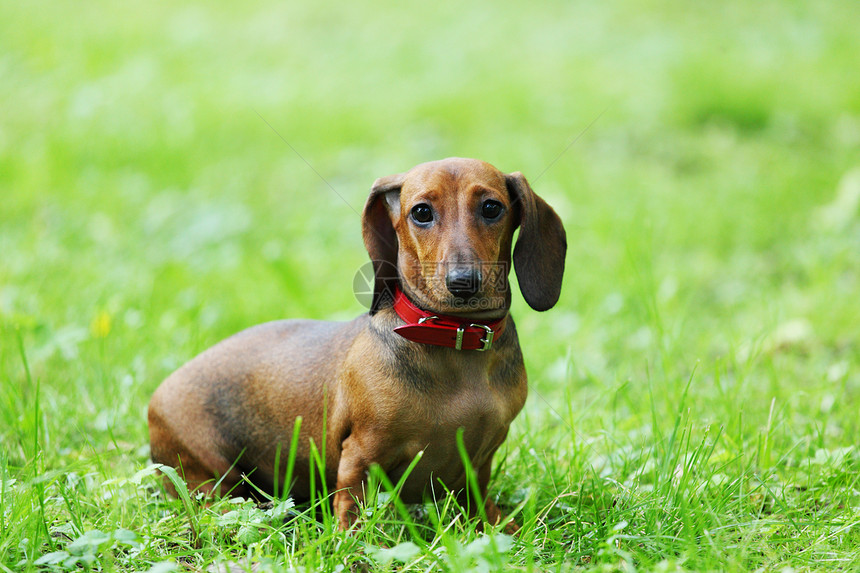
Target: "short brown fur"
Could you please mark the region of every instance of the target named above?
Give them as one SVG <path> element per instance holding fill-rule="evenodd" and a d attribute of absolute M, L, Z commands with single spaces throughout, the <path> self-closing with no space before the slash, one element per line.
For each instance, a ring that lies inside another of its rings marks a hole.
<path fill-rule="evenodd" d="M 417 166 L 409 172 L 379 179 L 372 188 L 363 214 L 363 237 L 377 273 L 371 312 L 345 323 L 298 320 L 277 321 L 250 328 L 206 350 L 167 378 L 156 391 L 148 407 L 152 460 L 180 468 L 190 487 L 214 494 L 254 495 L 248 481 L 266 492 L 282 481 L 296 417 L 303 418 L 291 494 L 298 499 L 309 497 L 310 444 L 325 445 L 326 480 L 342 530 L 356 524 L 369 468 L 377 463 L 395 483 L 419 452 L 424 452 L 399 494 L 405 503 L 421 502 L 434 492 L 466 490 L 466 477 L 456 444 L 457 429 L 464 428 L 465 447 L 477 472 L 488 522 L 498 524 L 503 515 L 487 494 L 493 455 L 505 439 L 510 424 L 527 399 L 527 380 L 513 319 L 508 314 L 511 296 L 506 279 L 515 228 L 522 227 L 512 258 L 525 300 L 537 311 L 554 306 L 560 292 L 566 244 L 563 226 L 555 212 L 532 191 L 522 174 L 504 175 L 489 164 L 475 160 L 453 158 Z M 432 312 L 489 321 L 507 317 L 505 330 L 489 351 L 458 350 L 409 342 L 392 331 L 403 322 L 390 307 L 393 286 L 398 285 L 417 306 Z M 477 307 L 465 309 L 445 286 L 444 270 L 454 267 L 470 268 L 490 264 L 505 270 L 501 280 L 485 282 L 475 297 Z M 430 227 L 420 227 L 410 217 L 410 209 L 419 202 L 431 206 L 436 217 Z M 489 222 L 479 216 L 483 200 L 499 201 L 505 210 L 498 220 Z M 515 532 L 517 525 L 511 521 L 505 529 Z M 275 480 L 275 462 L 280 450 L 280 461 Z"/>

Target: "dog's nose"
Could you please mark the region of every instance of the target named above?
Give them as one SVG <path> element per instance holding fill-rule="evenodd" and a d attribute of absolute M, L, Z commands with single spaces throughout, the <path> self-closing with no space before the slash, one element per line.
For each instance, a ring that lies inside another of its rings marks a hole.
<path fill-rule="evenodd" d="M 482 279 L 480 269 L 476 268 L 451 269 L 446 276 L 446 288 L 455 296 L 462 299 L 468 299 L 472 298 L 480 291 Z"/>

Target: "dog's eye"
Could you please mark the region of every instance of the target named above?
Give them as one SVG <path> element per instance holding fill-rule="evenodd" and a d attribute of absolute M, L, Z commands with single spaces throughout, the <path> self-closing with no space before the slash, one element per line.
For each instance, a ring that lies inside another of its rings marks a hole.
<path fill-rule="evenodd" d="M 433 219 L 433 212 L 429 205 L 425 204 L 417 204 L 411 210 L 411 215 L 413 220 L 418 223 L 423 224 L 430 223 Z"/>
<path fill-rule="evenodd" d="M 504 208 L 500 202 L 493 200 L 486 200 L 482 205 L 481 211 L 481 215 L 486 219 L 491 220 L 497 219 L 501 215 Z"/>

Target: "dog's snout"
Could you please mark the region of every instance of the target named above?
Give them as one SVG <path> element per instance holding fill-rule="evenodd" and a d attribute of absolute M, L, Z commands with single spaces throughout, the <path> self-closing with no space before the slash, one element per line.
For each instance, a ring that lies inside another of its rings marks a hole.
<path fill-rule="evenodd" d="M 446 288 L 455 296 L 462 299 L 471 299 L 481 290 L 482 276 L 479 268 L 457 268 L 449 270 L 446 276 Z"/>

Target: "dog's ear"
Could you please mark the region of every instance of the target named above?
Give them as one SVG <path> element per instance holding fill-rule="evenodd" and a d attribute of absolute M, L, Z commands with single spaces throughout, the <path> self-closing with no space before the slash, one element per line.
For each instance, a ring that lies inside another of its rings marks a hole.
<path fill-rule="evenodd" d="M 398 280 L 397 265 L 398 242 L 392 221 L 399 216 L 399 197 L 405 174 L 397 174 L 377 179 L 372 188 L 364 208 L 362 219 L 362 233 L 364 242 L 374 268 L 374 288 L 370 314 L 374 314 L 385 305 L 393 303 L 395 289 Z"/>
<path fill-rule="evenodd" d="M 506 184 L 512 201 L 519 214 L 520 232 L 512 256 L 516 274 L 523 297 L 532 308 L 539 311 L 545 311 L 554 306 L 560 296 L 567 244 L 565 230 L 559 217 L 547 203 L 533 192 L 524 176 L 517 171 L 506 176 Z"/>

